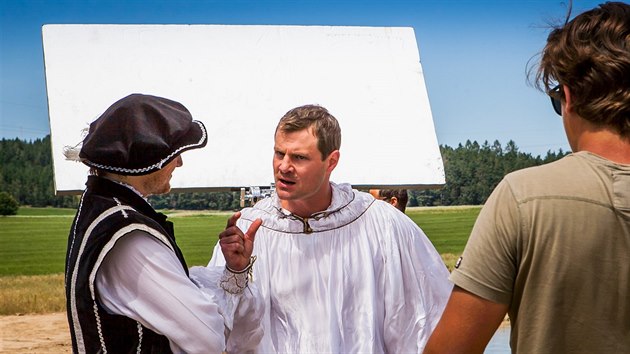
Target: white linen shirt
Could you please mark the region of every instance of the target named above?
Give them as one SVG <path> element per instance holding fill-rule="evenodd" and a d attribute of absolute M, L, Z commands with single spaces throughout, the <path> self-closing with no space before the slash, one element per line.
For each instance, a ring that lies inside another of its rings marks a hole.
<path fill-rule="evenodd" d="M 375 199 L 367 193 L 355 191 L 347 184 L 338 185 L 332 183 L 333 195 L 330 207 L 303 220 L 282 209 L 276 194 L 260 201 L 253 207 L 244 209 L 237 225 L 245 231 L 256 218 L 262 218 L 263 222 L 256 234 L 254 253 L 257 257 L 254 267 L 254 281 L 258 286 L 265 301 L 265 312 L 263 322 L 265 333 L 257 352 L 304 353 L 398 353 L 421 352 L 442 313 L 452 287 L 447 278 L 449 273 L 440 256 L 421 229 L 408 217 L 389 204 Z M 217 246 L 208 267 L 221 266 L 226 262 Z"/>
<path fill-rule="evenodd" d="M 161 242 L 143 231 L 134 231 L 119 240 L 104 260 L 96 276 L 95 284 L 100 302 L 109 313 L 122 315 L 133 319 L 150 329 L 169 338 L 171 350 L 175 353 L 219 353 L 225 350 L 236 352 L 244 352 L 254 348 L 262 336 L 260 321 L 262 306 L 258 291 L 252 283 L 241 295 L 230 295 L 218 287 L 202 290 L 188 278 L 174 252 Z M 224 267 L 206 269 L 205 277 L 217 284 Z M 229 333 L 233 322 L 238 324 L 240 320 L 244 323 L 240 331 Z M 230 334 L 226 344 L 225 333 Z"/>

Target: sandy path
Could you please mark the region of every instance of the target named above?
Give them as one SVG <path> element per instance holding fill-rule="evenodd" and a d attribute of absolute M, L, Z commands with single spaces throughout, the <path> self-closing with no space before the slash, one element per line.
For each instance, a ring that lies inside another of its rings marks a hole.
<path fill-rule="evenodd" d="M 71 353 L 72 349 L 66 315 L 64 311 L 63 313 L 57 313 L 38 315 L 0 316 L 0 353 L 23 354 L 48 354 Z M 504 321 L 501 326 L 509 326 L 509 321 Z"/>
<path fill-rule="evenodd" d="M 57 313 L 38 315 L 0 316 L 0 353 L 24 354 L 29 353 L 45 354 L 60 353 L 71 353 L 71 344 L 66 315 L 64 311 L 63 313 Z"/>

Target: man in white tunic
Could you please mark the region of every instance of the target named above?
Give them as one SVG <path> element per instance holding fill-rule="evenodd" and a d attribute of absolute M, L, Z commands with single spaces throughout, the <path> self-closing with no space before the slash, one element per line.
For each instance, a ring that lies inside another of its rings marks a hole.
<path fill-rule="evenodd" d="M 257 230 L 253 253 L 257 258 L 254 268 L 254 281 L 260 289 L 266 305 L 263 321 L 264 337 L 258 348 L 259 352 L 304 353 L 399 353 L 420 352 L 441 315 L 451 289 L 447 269 L 433 246 L 419 227 L 409 218 L 388 203 L 373 198 L 370 194 L 353 190 L 349 184 L 334 184 L 329 177 L 339 161 L 341 134 L 337 120 L 322 106 L 307 105 L 290 110 L 280 121 L 276 129 L 273 163 L 276 194 L 260 201 L 253 207 L 244 209 L 235 226 L 229 226 L 221 239 L 221 246 L 227 249 L 232 241 L 238 250 L 244 233 L 256 219 L 262 219 L 262 226 Z M 223 265 L 224 261 L 218 245 L 209 266 Z"/>

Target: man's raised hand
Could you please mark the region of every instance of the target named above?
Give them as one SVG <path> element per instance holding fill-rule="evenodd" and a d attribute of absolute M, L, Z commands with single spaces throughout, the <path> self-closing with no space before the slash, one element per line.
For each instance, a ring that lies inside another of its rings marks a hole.
<path fill-rule="evenodd" d="M 228 267 L 232 270 L 237 272 L 246 268 L 249 264 L 253 249 L 255 234 L 262 223 L 262 219 L 256 219 L 244 234 L 236 225 L 237 220 L 241 217 L 241 212 L 237 212 L 228 219 L 226 229 L 219 234 L 219 243 Z"/>

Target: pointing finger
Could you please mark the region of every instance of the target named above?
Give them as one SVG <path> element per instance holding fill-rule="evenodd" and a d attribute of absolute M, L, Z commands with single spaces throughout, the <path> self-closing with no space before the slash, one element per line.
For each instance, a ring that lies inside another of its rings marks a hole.
<path fill-rule="evenodd" d="M 255 235 L 257 231 L 262 224 L 262 219 L 258 218 L 251 224 L 246 233 L 246 237 L 253 241 L 255 237 Z"/>
<path fill-rule="evenodd" d="M 240 211 L 235 213 L 228 219 L 226 229 L 230 227 L 235 225 L 237 220 L 240 218 L 241 214 L 241 212 Z"/>

